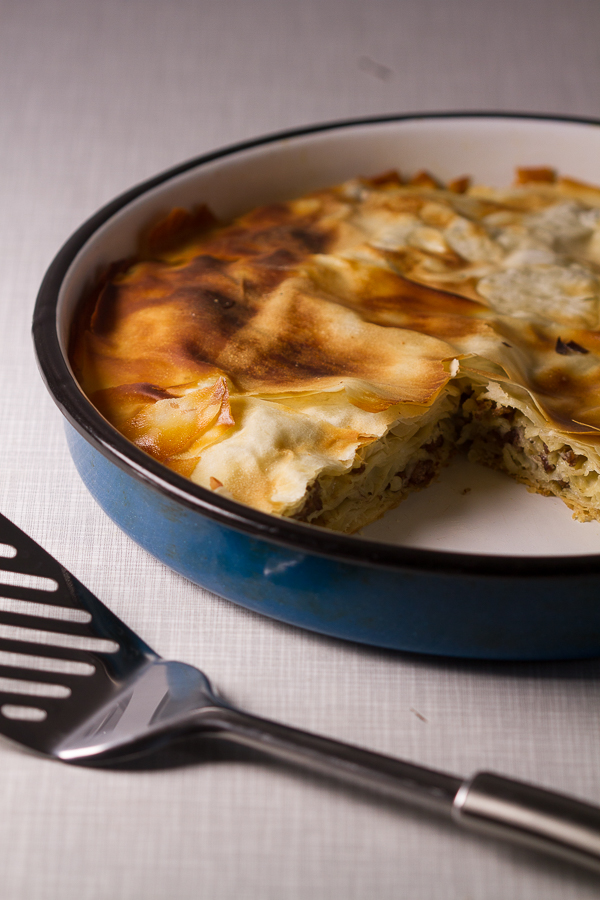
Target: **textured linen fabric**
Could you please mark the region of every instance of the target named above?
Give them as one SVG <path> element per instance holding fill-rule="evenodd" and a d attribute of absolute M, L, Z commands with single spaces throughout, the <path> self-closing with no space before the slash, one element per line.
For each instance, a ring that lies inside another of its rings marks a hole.
<path fill-rule="evenodd" d="M 270 621 L 207 593 L 155 561 L 117 529 L 82 486 L 68 454 L 60 420 L 36 370 L 29 334 L 34 298 L 45 269 L 59 246 L 80 222 L 121 190 L 180 160 L 265 132 L 331 119 L 420 110 L 500 109 L 600 116 L 599 4 L 594 0 L 505 0 L 501 3 L 472 0 L 303 0 L 294 4 L 271 0 L 28 0 L 0 0 L 0 509 L 59 559 L 162 655 L 200 665 L 229 699 L 255 713 L 462 775 L 488 768 L 600 802 L 600 664 L 596 661 L 549 664 L 486 664 L 403 655 L 344 643 Z M 461 832 L 443 822 L 256 759 L 221 761 L 210 757 L 169 769 L 106 771 L 75 769 L 35 757 L 0 739 L 0 900 L 193 900 L 283 900 L 433 900 L 565 900 L 598 896 L 600 881 L 571 867 Z"/>

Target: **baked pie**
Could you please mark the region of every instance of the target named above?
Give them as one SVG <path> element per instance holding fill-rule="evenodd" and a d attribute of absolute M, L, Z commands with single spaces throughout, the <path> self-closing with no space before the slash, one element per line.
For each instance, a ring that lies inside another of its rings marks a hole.
<path fill-rule="evenodd" d="M 600 190 L 543 169 L 521 169 L 513 186 L 501 189 L 472 184 L 464 177 L 443 186 L 426 172 L 405 181 L 395 172 L 354 180 L 286 202 L 257 208 L 228 224 L 219 224 L 205 207 L 173 211 L 142 236 L 137 257 L 115 263 L 83 300 L 73 330 L 69 358 L 87 397 L 120 432 L 153 457 L 203 487 L 266 512 L 352 533 L 433 480 L 459 446 L 474 460 L 502 470 L 541 494 L 560 496 L 581 522 L 600 518 Z"/>

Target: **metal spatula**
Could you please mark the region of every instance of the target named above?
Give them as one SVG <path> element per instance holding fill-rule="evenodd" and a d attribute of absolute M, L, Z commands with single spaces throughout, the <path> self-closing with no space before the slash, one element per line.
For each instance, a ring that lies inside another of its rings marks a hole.
<path fill-rule="evenodd" d="M 539 849 L 600 871 L 600 810 L 577 800 L 489 773 L 479 773 L 468 781 L 265 720 L 235 709 L 216 696 L 205 674 L 187 664 L 164 661 L 59 563 L 6 518 L 0 515 L 0 733 L 32 750 L 70 763 L 104 764 L 149 752 L 190 733 L 214 734 L 393 798 L 440 813 L 461 825 Z"/>

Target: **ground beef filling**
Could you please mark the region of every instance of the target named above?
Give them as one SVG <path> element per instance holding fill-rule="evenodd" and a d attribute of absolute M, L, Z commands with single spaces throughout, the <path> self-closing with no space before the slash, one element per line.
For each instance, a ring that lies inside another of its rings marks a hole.
<path fill-rule="evenodd" d="M 368 521 L 373 521 L 389 509 L 397 505 L 411 492 L 425 488 L 436 478 L 455 450 L 457 435 L 453 416 L 446 416 L 434 426 L 423 445 L 419 447 L 410 460 L 398 470 L 391 469 L 378 491 L 378 497 L 373 496 L 373 474 L 365 463 L 360 464 L 344 477 L 349 479 L 349 489 L 344 499 L 354 498 L 357 504 L 374 506 L 374 511 Z M 309 488 L 304 504 L 299 511 L 292 516 L 295 520 L 332 528 L 336 528 L 336 508 L 328 504 L 328 493 L 318 478 Z"/>
<path fill-rule="evenodd" d="M 368 506 L 373 510 L 367 521 L 373 521 L 407 497 L 411 492 L 423 489 L 433 482 L 456 451 L 467 452 L 470 460 L 504 472 L 537 493 L 560 497 L 574 512 L 575 519 L 586 521 L 598 518 L 597 510 L 600 506 L 600 476 L 586 456 L 580 454 L 556 434 L 547 435 L 518 409 L 501 405 L 486 395 L 485 387 L 466 390 L 456 408 L 438 421 L 423 443 L 398 470 L 390 469 L 384 480 L 379 479 L 376 497 L 373 491 L 373 478 L 364 462 L 356 467 L 344 478 L 349 479 L 349 488 L 343 499 Z M 339 512 L 330 502 L 331 480 L 326 487 L 318 479 L 310 486 L 303 507 L 292 517 L 299 521 L 342 530 L 337 519 Z M 344 526 L 343 530 L 357 530 Z M 357 528 L 365 524 L 364 519 Z"/>
<path fill-rule="evenodd" d="M 520 410 L 499 405 L 487 398 L 481 397 L 464 404 L 463 409 L 471 414 L 471 420 L 462 431 L 461 442 L 467 446 L 469 458 L 473 461 L 503 471 L 535 492 L 548 496 L 557 496 L 573 510 L 577 520 L 588 521 L 598 518 L 597 508 L 600 497 L 599 475 L 588 458 L 576 452 L 570 444 L 560 441 L 559 435 L 545 435 Z"/>

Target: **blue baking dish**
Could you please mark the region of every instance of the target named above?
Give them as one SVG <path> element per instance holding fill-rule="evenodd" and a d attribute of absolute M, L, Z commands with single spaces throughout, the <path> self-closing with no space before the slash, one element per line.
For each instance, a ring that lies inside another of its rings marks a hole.
<path fill-rule="evenodd" d="M 80 298 L 102 267 L 133 252 L 142 227 L 162 211 L 205 202 L 224 220 L 260 203 L 274 202 L 360 174 L 371 175 L 393 167 L 411 171 L 426 168 L 445 179 L 466 173 L 489 183 L 507 184 L 516 165 L 550 165 L 584 180 L 600 182 L 600 124 L 594 121 L 556 117 L 458 113 L 403 116 L 316 126 L 247 142 L 186 162 L 139 185 L 107 204 L 72 235 L 49 267 L 37 298 L 33 327 L 36 354 L 46 386 L 65 417 L 69 449 L 84 483 L 107 514 L 141 546 L 188 579 L 242 606 L 292 624 L 340 638 L 398 650 L 487 659 L 558 659 L 596 656 L 600 650 L 600 532 L 595 522 L 563 542 L 564 518 L 557 517 L 545 546 L 505 553 L 512 526 L 505 516 L 490 536 L 490 552 L 472 552 L 478 527 L 460 530 L 463 542 L 452 548 L 403 540 L 402 527 L 392 540 L 342 535 L 259 512 L 208 491 L 167 469 L 126 440 L 91 405 L 78 386 L 67 360 L 69 332 Z"/>

